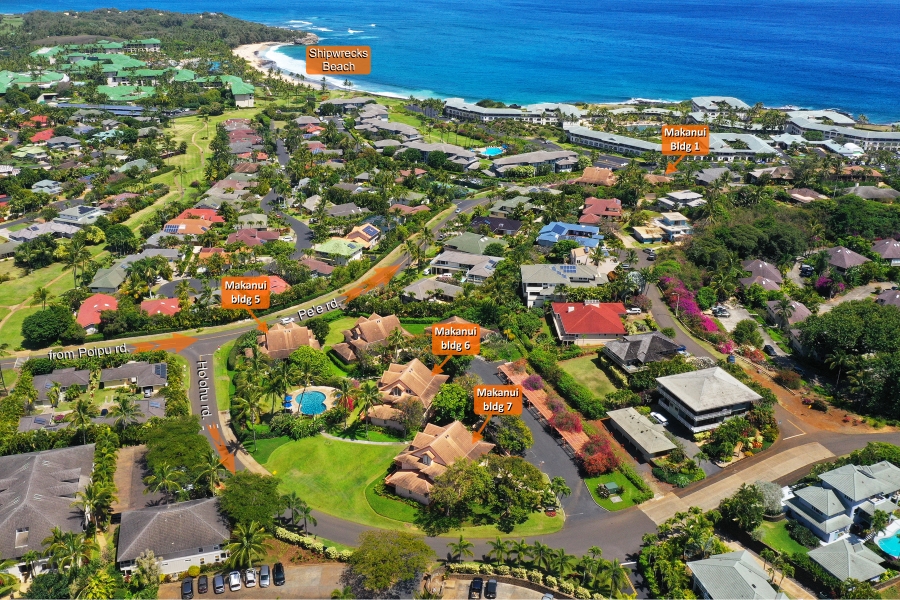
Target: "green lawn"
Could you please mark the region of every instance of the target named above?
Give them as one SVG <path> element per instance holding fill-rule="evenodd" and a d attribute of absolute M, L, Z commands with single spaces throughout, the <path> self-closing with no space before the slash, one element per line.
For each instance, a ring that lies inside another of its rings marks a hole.
<path fill-rule="evenodd" d="M 366 487 L 365 492 L 366 498 L 371 508 L 380 515 L 389 518 L 410 523 L 414 523 L 418 510 L 402 501 L 380 496 L 373 490 L 378 482 L 378 477 Z"/>
<path fill-rule="evenodd" d="M 604 508 L 611 511 L 616 511 L 624 509 L 634 505 L 634 497 L 639 491 L 621 472 L 615 471 L 614 472 L 595 477 L 586 478 L 584 481 L 595 501 Z M 614 503 L 608 498 L 604 499 L 599 496 L 596 491 L 598 484 L 612 482 L 617 483 L 621 489 L 617 495 L 621 498 L 622 502 Z"/>
<path fill-rule="evenodd" d="M 346 330 L 351 329 L 354 325 L 358 318 L 356 317 L 343 317 L 335 321 L 329 322 L 329 331 L 325 341 L 324 347 L 330 347 L 344 341 L 342 333 Z"/>
<path fill-rule="evenodd" d="M 413 335 L 422 335 L 425 328 L 430 326 L 429 324 L 413 323 L 404 323 L 403 328 Z"/>
<path fill-rule="evenodd" d="M 229 353 L 235 342 L 231 340 L 214 352 L 213 362 L 214 382 L 217 405 L 219 411 L 226 411 L 230 409 L 230 401 L 232 386 L 232 380 L 233 372 L 227 370 L 227 358 Z"/>
<path fill-rule="evenodd" d="M 584 385 L 600 398 L 612 392 L 616 391 L 616 387 L 611 383 L 604 372 L 599 366 L 597 355 L 589 355 L 579 358 L 560 362 L 559 365 L 563 370 L 571 375 L 580 383 Z"/>
<path fill-rule="evenodd" d="M 413 436 L 406 438 L 402 437 L 398 431 L 397 435 L 383 433 L 375 430 L 370 426 L 368 430 L 368 438 L 365 425 L 357 420 L 359 412 L 357 407 L 351 416 L 349 428 L 348 427 L 337 435 L 338 437 L 350 440 L 365 440 L 379 442 L 396 442 L 405 441 L 412 438 Z"/>
<path fill-rule="evenodd" d="M 804 554 L 808 553 L 809 549 L 792 539 L 787 531 L 786 527 L 788 520 L 784 520 L 775 522 L 763 521 L 760 527 L 762 534 L 761 540 L 766 544 L 778 552 L 792 554 L 796 552 L 800 552 Z"/>
<path fill-rule="evenodd" d="M 373 481 L 383 476 L 401 446 L 366 445 L 339 441 L 319 436 L 284 443 L 273 451 L 264 465 L 271 473 L 281 479 L 280 489 L 284 493 L 294 491 L 314 509 L 337 517 L 369 526 L 395 530 L 418 531 L 413 524 L 383 516 L 374 510 L 367 499 L 365 490 Z M 539 513 L 531 515 L 527 522 L 515 528 L 513 535 L 528 536 L 548 534 L 561 530 L 565 520 L 559 516 L 551 518 Z M 448 537 L 457 537 L 461 533 L 468 538 L 493 538 L 501 533 L 493 526 L 478 526 L 448 533 Z M 379 504 L 379 508 L 386 511 L 390 504 Z"/>
<path fill-rule="evenodd" d="M 22 322 L 29 316 L 40 310 L 40 306 L 16 310 L 4 324 L 0 332 L 0 345 L 7 344 L 7 348 L 14 350 L 21 346 L 23 339 L 21 332 Z"/>
<path fill-rule="evenodd" d="M 63 274 L 65 267 L 60 263 L 54 263 L 47 267 L 35 270 L 31 273 L 4 283 L 0 287 L 0 306 L 15 306 L 27 301 L 38 287 L 47 286 L 49 282 Z"/>
<path fill-rule="evenodd" d="M 269 459 L 272 453 L 278 448 L 292 440 L 289 436 L 282 436 L 274 438 L 264 439 L 257 440 L 256 446 L 250 454 L 261 464 L 265 464 Z"/>

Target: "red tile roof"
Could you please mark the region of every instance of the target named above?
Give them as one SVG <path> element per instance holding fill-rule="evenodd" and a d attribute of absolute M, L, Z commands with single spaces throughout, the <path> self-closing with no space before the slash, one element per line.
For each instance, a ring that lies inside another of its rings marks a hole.
<path fill-rule="evenodd" d="M 162 298 L 162 299 L 148 300 L 141 302 L 140 308 L 152 316 L 155 314 L 164 314 L 169 316 L 173 316 L 181 310 L 178 298 Z"/>
<path fill-rule="evenodd" d="M 49 120 L 48 116 L 42 115 L 35 115 L 29 119 L 30 122 L 41 125 L 45 126 L 48 124 Z"/>
<path fill-rule="evenodd" d="M 208 221 L 212 223 L 224 223 L 225 219 L 221 216 L 213 209 L 192 208 L 184 211 L 178 215 L 177 219 L 186 219 L 195 218 Z"/>
<path fill-rule="evenodd" d="M 264 243 L 278 239 L 279 235 L 278 231 L 261 231 L 249 229 L 242 229 L 228 236 L 226 243 L 230 244 L 238 242 L 242 242 L 248 246 L 258 246 Z"/>
<path fill-rule="evenodd" d="M 269 276 L 269 289 L 272 294 L 279 294 L 284 292 L 288 290 L 291 286 L 279 276 Z"/>
<path fill-rule="evenodd" d="M 621 303 L 604 303 L 594 304 L 572 303 L 564 303 L 554 302 L 552 306 L 553 311 L 558 315 L 566 334 L 624 335 L 626 331 L 619 317 L 626 314 L 627 308 Z"/>
<path fill-rule="evenodd" d="M 116 298 L 112 296 L 104 294 L 96 294 L 86 299 L 82 304 L 77 315 L 76 320 L 82 327 L 86 327 L 100 323 L 100 313 L 105 310 L 116 310 L 118 305 Z"/>
<path fill-rule="evenodd" d="M 45 142 L 54 137 L 54 129 L 47 129 L 37 133 L 30 138 L 30 141 L 34 143 L 41 142 Z"/>

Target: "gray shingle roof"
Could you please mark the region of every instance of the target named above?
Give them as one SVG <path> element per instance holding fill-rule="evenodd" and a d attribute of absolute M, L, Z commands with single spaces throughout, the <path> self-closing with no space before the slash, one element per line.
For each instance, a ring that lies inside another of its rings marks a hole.
<path fill-rule="evenodd" d="M 890 463 L 883 461 L 870 466 L 845 465 L 822 474 L 818 477 L 830 487 L 845 495 L 855 502 L 859 502 L 880 494 L 889 494 L 900 490 L 900 469 Z"/>
<path fill-rule="evenodd" d="M 209 498 L 173 504 L 150 507 L 123 513 L 119 533 L 117 562 L 133 560 L 145 550 L 152 550 L 157 557 L 169 557 L 187 552 L 196 552 L 197 548 L 210 548 L 222 544 L 230 535 L 227 523 L 219 511 L 217 498 Z"/>
<path fill-rule="evenodd" d="M 810 509 L 801 501 L 797 498 L 791 498 L 784 503 L 794 513 L 805 518 L 810 524 L 816 524 L 821 531 L 829 534 L 849 527 L 853 523 L 852 519 L 843 513 L 829 518 L 823 516 Z"/>
<path fill-rule="evenodd" d="M 695 412 L 707 411 L 759 400 L 761 396 L 719 367 L 656 378 L 657 382 Z"/>
<path fill-rule="evenodd" d="M 870 260 L 853 251 L 841 246 L 837 246 L 827 250 L 830 257 L 829 264 L 838 268 L 845 269 L 861 265 Z"/>
<path fill-rule="evenodd" d="M 851 578 L 861 581 L 865 581 L 881 575 L 885 570 L 880 565 L 882 559 L 871 551 L 865 548 L 862 544 L 852 545 L 844 538 L 838 541 L 812 550 L 808 553 L 809 557 L 818 563 L 827 571 L 842 581 Z"/>
<path fill-rule="evenodd" d="M 626 336 L 620 340 L 609 341 L 606 345 L 604 351 L 619 358 L 622 362 L 627 363 L 636 360 L 644 364 L 661 360 L 670 357 L 680 346 L 659 332 Z"/>
<path fill-rule="evenodd" d="M 806 501 L 809 505 L 818 510 L 827 516 L 833 516 L 846 511 L 846 507 L 841 502 L 832 490 L 816 485 L 794 491 L 794 495 Z"/>
<path fill-rule="evenodd" d="M 713 556 L 707 559 L 687 563 L 695 578 L 714 600 L 773 600 L 782 596 L 771 587 L 767 574 L 747 550 Z"/>

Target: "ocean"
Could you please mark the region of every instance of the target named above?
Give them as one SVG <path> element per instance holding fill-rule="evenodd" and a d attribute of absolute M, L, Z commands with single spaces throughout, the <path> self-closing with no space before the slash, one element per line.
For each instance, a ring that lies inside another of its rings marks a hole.
<path fill-rule="evenodd" d="M 473 102 L 485 98 L 518 103 L 553 101 L 621 102 L 634 98 L 679 100 L 701 95 L 726 95 L 769 106 L 792 105 L 807 108 L 835 108 L 879 122 L 900 121 L 900 2 L 893 0 L 759 0 L 750 3 L 743 0 L 623 0 L 550 2 L 535 0 L 415 0 L 311 0 L 293 3 L 247 0 L 232 5 L 210 0 L 0 0 L 0 12 L 36 10 L 85 10 L 113 5 L 121 9 L 151 7 L 176 11 L 226 11 L 235 17 L 317 33 L 323 44 L 359 44 L 372 46 L 372 74 L 351 79 L 356 89 L 420 96 L 462 97 Z M 293 72 L 301 70 L 304 47 L 284 46 L 267 56 Z"/>

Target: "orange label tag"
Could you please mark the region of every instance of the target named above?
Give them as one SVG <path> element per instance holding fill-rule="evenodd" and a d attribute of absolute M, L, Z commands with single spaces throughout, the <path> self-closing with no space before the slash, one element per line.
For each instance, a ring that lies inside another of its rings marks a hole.
<path fill-rule="evenodd" d="M 709 155 L 710 141 L 709 125 L 663 125 L 662 130 L 662 155 Z"/>
<path fill-rule="evenodd" d="M 307 46 L 306 51 L 306 71 L 308 75 L 367 75 L 371 73 L 371 48 L 367 46 Z"/>
<path fill-rule="evenodd" d="M 264 309 L 270 307 L 270 295 L 269 278 L 264 276 L 256 277 L 223 277 L 221 281 L 221 307 L 228 309 Z"/>
<path fill-rule="evenodd" d="M 476 326 L 474 335 L 440 335 L 436 333 L 439 326 L 434 326 L 432 338 L 432 354 L 437 356 L 478 355 L 480 352 L 480 333 Z"/>
<path fill-rule="evenodd" d="M 520 385 L 475 385 L 474 390 L 474 412 L 478 415 L 521 415 L 523 407 L 523 391 Z"/>

